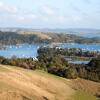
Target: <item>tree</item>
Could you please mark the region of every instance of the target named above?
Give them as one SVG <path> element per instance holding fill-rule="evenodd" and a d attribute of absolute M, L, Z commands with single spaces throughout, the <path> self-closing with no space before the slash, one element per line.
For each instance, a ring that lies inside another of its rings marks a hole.
<path fill-rule="evenodd" d="M 69 67 L 71 68 L 66 69 L 65 73 L 65 77 L 68 78 L 74 79 L 78 77 L 78 74 L 76 68 L 75 68 Z"/>

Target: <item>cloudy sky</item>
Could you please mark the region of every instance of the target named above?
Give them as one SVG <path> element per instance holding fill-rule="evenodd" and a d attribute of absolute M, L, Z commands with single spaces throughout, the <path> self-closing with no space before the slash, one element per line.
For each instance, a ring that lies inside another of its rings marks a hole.
<path fill-rule="evenodd" d="M 100 0 L 0 0 L 0 27 L 18 27 L 35 28 L 95 28 L 100 29 Z"/>

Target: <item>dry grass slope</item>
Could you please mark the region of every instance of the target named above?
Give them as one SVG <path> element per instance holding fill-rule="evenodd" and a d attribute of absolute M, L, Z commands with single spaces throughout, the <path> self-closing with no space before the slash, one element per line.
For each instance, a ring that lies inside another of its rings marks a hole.
<path fill-rule="evenodd" d="M 81 90 L 87 93 L 90 93 L 95 95 L 96 93 L 100 94 L 100 83 L 95 82 L 87 80 L 81 79 L 75 79 L 77 80 L 72 80 L 73 82 L 73 87 L 77 90 Z"/>
<path fill-rule="evenodd" d="M 28 35 L 32 34 L 37 36 L 42 39 L 50 39 L 52 38 L 48 35 L 41 32 L 33 32 L 29 31 L 31 32 L 26 31 L 28 32 L 22 31 L 20 31 L 16 33 L 24 35 Z"/>
<path fill-rule="evenodd" d="M 100 83 L 98 83 L 86 80 L 80 79 L 71 80 L 62 78 L 60 77 L 49 74 L 43 71 L 37 70 L 34 71 L 21 68 L 12 66 L 8 66 L 0 65 L 0 100 L 89 100 L 89 98 L 93 98 L 90 100 L 100 100 L 94 96 L 92 95 L 98 92 L 100 92 Z"/>
<path fill-rule="evenodd" d="M 66 82 L 65 83 L 65 79 L 53 76 L 54 75 L 50 75 L 44 72 L 38 71 L 33 71 L 19 68 L 15 67 L 6 66 L 0 65 L 0 100 L 71 100 L 71 97 L 74 93 L 75 91 L 69 86 L 72 84 L 70 80 L 66 80 Z"/>

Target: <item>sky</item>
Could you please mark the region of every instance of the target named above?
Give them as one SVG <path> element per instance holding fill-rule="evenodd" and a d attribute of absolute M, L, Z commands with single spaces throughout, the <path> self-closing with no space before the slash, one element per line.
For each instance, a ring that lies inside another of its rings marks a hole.
<path fill-rule="evenodd" d="M 70 28 L 93 28 L 100 29 L 100 0 L 0 0 L 0 27 L 16 27 L 33 28 Z"/>

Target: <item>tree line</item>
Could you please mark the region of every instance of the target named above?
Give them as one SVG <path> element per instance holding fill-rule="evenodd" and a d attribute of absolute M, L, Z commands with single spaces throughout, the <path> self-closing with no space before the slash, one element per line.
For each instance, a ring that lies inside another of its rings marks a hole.
<path fill-rule="evenodd" d="M 13 58 L 8 58 L 0 57 L 0 64 L 9 65 L 22 67 L 24 68 L 33 70 L 38 69 L 46 71 L 46 72 L 54 74 L 65 78 L 74 79 L 78 78 L 78 77 L 86 79 L 91 80 L 98 82 L 100 82 L 100 56 L 93 58 L 89 63 L 85 65 L 86 64 L 69 64 L 67 60 L 66 60 L 62 54 L 58 53 L 57 54 L 54 50 L 56 49 L 52 49 L 52 51 L 50 48 L 48 49 L 45 48 L 45 51 L 41 49 L 44 49 L 44 48 L 40 48 L 38 51 L 38 61 L 34 61 L 33 58 L 18 58 L 15 56 L 11 57 Z"/>
<path fill-rule="evenodd" d="M 64 58 L 64 54 L 67 55 L 67 51 L 66 53 L 62 53 L 64 52 L 62 51 L 66 49 L 63 49 L 59 50 L 61 49 L 49 48 L 40 48 L 38 51 L 39 56 L 38 57 L 39 63 L 41 68 L 45 69 L 46 70 L 50 73 L 51 73 L 67 78 L 71 78 L 71 79 L 79 77 L 82 78 L 91 80 L 95 81 L 100 82 L 100 55 L 96 56 L 87 64 L 86 65 L 84 64 L 69 64 L 67 60 Z M 88 53 L 90 54 L 85 53 L 89 56 L 93 55 L 92 56 L 94 57 L 93 54 Z M 72 51 L 71 54 L 73 54 Z M 71 51 L 73 50 L 72 48 Z M 74 50 L 76 50 L 75 48 Z"/>

